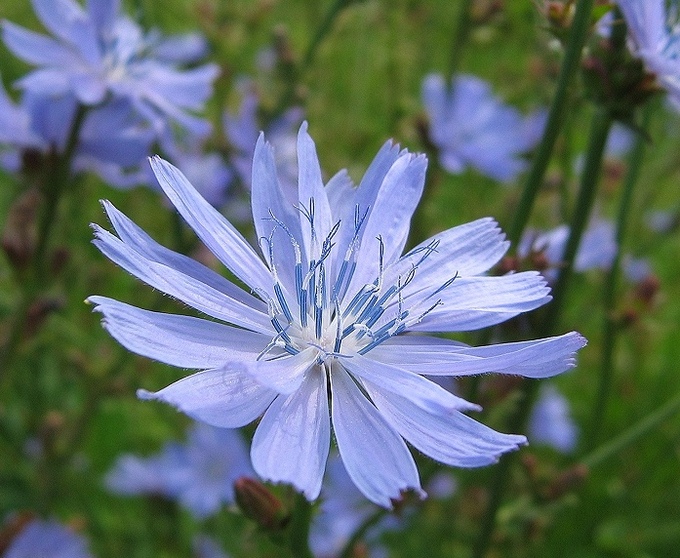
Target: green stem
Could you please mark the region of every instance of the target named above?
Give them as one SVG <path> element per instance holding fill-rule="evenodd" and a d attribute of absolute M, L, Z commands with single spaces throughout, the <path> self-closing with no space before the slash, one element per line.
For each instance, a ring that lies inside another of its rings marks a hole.
<path fill-rule="evenodd" d="M 511 466 L 514 462 L 516 453 L 510 453 L 502 456 L 495 468 L 493 480 L 490 489 L 490 494 L 486 512 L 483 519 L 479 535 L 474 545 L 472 554 L 473 558 L 484 558 L 491 544 L 497 516 L 509 478 Z M 525 380 L 522 391 L 522 397 L 515 413 L 511 418 L 508 425 L 508 432 L 522 432 L 528 419 L 529 413 L 537 396 L 539 383 L 534 380 Z"/>
<path fill-rule="evenodd" d="M 309 546 L 309 534 L 312 515 L 312 506 L 301 493 L 296 493 L 295 500 L 295 507 L 292 514 L 290 532 L 290 543 L 292 554 L 295 558 L 314 558 Z"/>
<path fill-rule="evenodd" d="M 593 451 L 583 458 L 580 463 L 590 468 L 600 464 L 607 459 L 613 456 L 626 447 L 645 435 L 667 419 L 680 412 L 680 392 L 660 408 L 645 417 L 630 428 L 619 435 L 601 447 Z"/>
<path fill-rule="evenodd" d="M 464 50 L 465 45 L 469 36 L 471 28 L 471 9 L 473 4 L 473 0 L 462 0 L 454 34 L 454 39 L 451 48 L 448 70 L 448 75 L 450 79 L 457 73 Z"/>
<path fill-rule="evenodd" d="M 569 88 L 577 69 L 588 33 L 591 11 L 595 0 L 579 0 L 577 3 L 563 62 L 561 67 L 555 94 L 549 113 L 544 133 L 535 153 L 523 192 L 508 232 L 508 237 L 513 247 L 517 246 L 527 224 L 537 194 L 543 182 L 544 176 L 548 166 L 556 140 L 559 134 L 568 104 Z"/>
<path fill-rule="evenodd" d="M 603 301 L 604 311 L 603 336 L 603 343 L 599 384 L 591 415 L 589 435 L 585 439 L 589 448 L 594 447 L 597 443 L 605 414 L 606 406 L 610 391 L 614 365 L 613 360 L 618 331 L 618 320 L 615 314 L 616 293 L 620 274 L 621 262 L 633 197 L 634 188 L 637 182 L 642 164 L 646 141 L 643 135 L 639 135 L 629 157 L 628 170 L 622 192 L 616 223 L 616 239 L 617 249 L 604 285 Z M 649 104 L 644 112 L 642 125 L 643 129 L 647 128 L 653 105 Z"/>
<path fill-rule="evenodd" d="M 336 19 L 343 9 L 358 0 L 336 0 L 329 9 L 309 44 L 301 61 L 288 76 L 288 84 L 284 91 L 278 104 L 270 117 L 270 121 L 282 114 L 285 109 L 289 107 L 293 100 L 295 95 L 295 88 L 298 82 L 307 71 L 311 65 L 320 45 L 331 30 Z"/>
<path fill-rule="evenodd" d="M 21 340 L 29 310 L 37 295 L 44 287 L 44 279 L 47 275 L 46 254 L 47 247 L 56 217 L 58 204 L 70 176 L 71 164 L 77 145 L 78 137 L 87 108 L 79 105 L 75 114 L 63 153 L 52 158 L 54 168 L 49 168 L 43 191 L 44 198 L 42 211 L 38 225 L 38 232 L 36 246 L 31 261 L 28 277 L 22 283 L 22 290 L 8 338 L 0 356 L 0 374 L 4 374 L 8 369 Z"/>
<path fill-rule="evenodd" d="M 56 217 L 59 201 L 70 177 L 72 160 L 77 146 L 79 133 L 87 110 L 85 106 L 78 105 L 71 127 L 63 153 L 57 156 L 55 168 L 48 178 L 44 194 L 44 208 L 38 228 L 38 239 L 33 260 L 34 269 L 39 276 L 44 264 L 46 249 Z"/>
<path fill-rule="evenodd" d="M 581 184 L 570 228 L 570 233 L 564 255 L 564 266 L 560 271 L 553 293 L 553 300 L 548 308 L 542 330 L 542 335 L 550 335 L 556 327 L 573 268 L 573 262 L 595 198 L 606 141 L 612 124 L 612 117 L 607 109 L 596 107 L 592 122 L 586 159 L 581 177 Z M 489 502 L 480 533 L 475 545 L 472 556 L 478 558 L 485 556 L 490 546 L 497 515 L 509 479 L 511 465 L 514 461 L 516 454 L 505 454 L 496 469 Z M 523 432 L 538 391 L 538 382 L 531 380 L 525 380 L 522 389 L 523 396 L 514 415 L 510 421 L 509 428 L 510 432 Z"/>
<path fill-rule="evenodd" d="M 386 509 L 380 509 L 368 517 L 352 535 L 345 545 L 342 551 L 339 555 L 339 558 L 352 558 L 353 552 L 356 545 L 366 534 L 369 529 L 380 521 L 388 512 Z"/>
<path fill-rule="evenodd" d="M 609 111 L 602 107 L 596 107 L 591 126 L 588 149 L 581 178 L 580 188 L 571 220 L 569 235 L 562 259 L 562 265 L 552 292 L 553 299 L 547 309 L 542 334 L 549 335 L 553 334 L 564 303 L 568 287 L 573 271 L 574 261 L 584 232 L 590 218 L 591 210 L 594 203 L 601 166 L 607 139 L 613 120 Z"/>

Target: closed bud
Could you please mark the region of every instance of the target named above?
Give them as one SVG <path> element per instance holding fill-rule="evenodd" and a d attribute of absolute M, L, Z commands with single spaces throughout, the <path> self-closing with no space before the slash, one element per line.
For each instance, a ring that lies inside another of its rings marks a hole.
<path fill-rule="evenodd" d="M 33 256 L 37 239 L 36 224 L 37 211 L 40 201 L 40 196 L 36 189 L 30 189 L 17 199 L 10 209 L 2 236 L 2 247 L 12 265 L 17 269 L 23 269 L 28 266 Z"/>
<path fill-rule="evenodd" d="M 267 487 L 260 482 L 252 478 L 246 477 L 241 477 L 234 482 L 234 489 L 236 502 L 245 516 L 253 520 L 264 529 L 267 531 L 280 531 L 285 527 L 288 521 L 288 515 L 285 511 L 281 502 Z"/>

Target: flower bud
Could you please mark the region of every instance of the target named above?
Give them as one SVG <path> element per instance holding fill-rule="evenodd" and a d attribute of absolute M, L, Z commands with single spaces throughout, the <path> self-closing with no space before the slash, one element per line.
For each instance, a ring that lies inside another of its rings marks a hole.
<path fill-rule="evenodd" d="M 37 212 L 40 201 L 40 196 L 36 189 L 30 189 L 17 199 L 10 209 L 2 236 L 2 247 L 13 266 L 17 269 L 23 269 L 28 266 L 33 256 L 37 239 L 36 224 Z"/>
<path fill-rule="evenodd" d="M 245 476 L 238 479 L 234 482 L 234 489 L 236 502 L 245 516 L 253 520 L 264 529 L 268 531 L 278 531 L 284 528 L 288 520 L 288 515 L 285 511 L 281 502 L 267 487 L 257 480 Z"/>

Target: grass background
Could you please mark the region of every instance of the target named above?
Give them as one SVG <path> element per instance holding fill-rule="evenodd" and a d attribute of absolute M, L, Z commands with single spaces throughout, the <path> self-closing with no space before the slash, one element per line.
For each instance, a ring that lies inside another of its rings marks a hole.
<path fill-rule="evenodd" d="M 103 330 L 82 301 L 90 294 L 103 294 L 149 308 L 177 311 L 177 305 L 159 296 L 105 260 L 91 244 L 90 222 L 106 224 L 98 199 L 108 198 L 164 245 L 176 245 L 175 219 L 156 193 L 148 190 L 118 191 L 85 176 L 62 205 L 52 244 L 66 250 L 67 261 L 45 294 L 60 307 L 23 344 L 11 371 L 1 371 L 0 395 L 0 518 L 21 509 L 74 524 L 89 536 L 94 556 L 139 558 L 191 556 L 191 537 L 198 531 L 213 534 L 233 557 L 285 555 L 245 518 L 226 510 L 201 525 L 172 503 L 156 499 L 114 497 L 102 488 L 102 476 L 121 452 L 154 453 L 167 439 L 180 437 L 189 421 L 170 408 L 136 400 L 135 388 L 158 389 L 180 376 L 181 372 L 125 353 Z M 427 72 L 448 72 L 460 1 L 369 0 L 352 5 L 340 14 L 294 89 L 304 107 L 327 177 L 343 166 L 358 180 L 381 144 L 390 137 L 414 151 L 428 150 L 418 130 L 424 114 L 418 91 Z M 676 555 L 680 546 L 680 418 L 676 415 L 593 469 L 584 482 L 558 499 L 548 495 L 560 475 L 578 461 L 581 454 L 563 456 L 545 447 L 527 447 L 511 472 L 510 490 L 501 509 L 491 556 L 647 557 Z M 614 383 L 601 436 L 603 443 L 627 429 L 680 391 L 680 243 L 677 236 L 652 233 L 644 224 L 649 211 L 679 207 L 678 116 L 660 104 L 649 131 L 651 139 L 636 192 L 627 252 L 649 258 L 661 288 L 649 305 L 639 303 L 633 285 L 623 285 L 617 310 L 633 316 L 619 337 Z M 239 106 L 236 84 L 241 76 L 256 77 L 266 108 L 273 109 L 288 85 L 285 77 L 257 68 L 262 50 L 284 44 L 298 61 L 333 1 L 140 0 L 125 7 L 145 23 L 171 33 L 200 29 L 208 38 L 222 73 L 208 111 L 216 126 L 215 144 L 223 144 L 218 123 L 222 110 Z M 550 103 L 561 55 L 533 1 L 506 1 L 502 10 L 475 26 L 459 58 L 459 70 L 486 78 L 502 98 L 526 111 Z M 384 535 L 390 557 L 467 557 L 480 525 L 493 468 L 469 471 L 451 471 L 460 484 L 457 494 L 447 501 L 426 500 L 408 518 L 404 530 Z M 489 214 L 507 227 L 523 183 L 502 186 L 471 171 L 455 176 L 441 172 L 432 161 L 425 204 L 418 210 L 423 233 L 431 233 Z M 595 272 L 575 277 L 560 330 L 578 329 L 590 342 L 580 353 L 578 368 L 553 381 L 570 400 L 574 418 L 583 432 L 587 429 L 597 382 L 601 342 L 603 274 Z M 584 147 L 591 108 L 576 81 L 567 124 L 532 216 L 532 225 L 546 227 L 563 222 L 556 184 L 563 180 L 574 196 L 573 159 Z M 514 388 L 488 376 L 482 383 L 483 421 L 501 429 L 516 400 Z M 613 161 L 606 165 L 596 209 L 603 216 L 614 216 L 626 163 Z M 18 285 L 3 254 L 0 258 L 0 319 L 7 324 L 17 299 Z M 26 0 L 5 0 L 0 6 L 0 17 L 37 29 L 41 29 Z M 10 206 L 26 186 L 0 174 L 0 222 L 4 226 Z M 0 46 L 0 70 L 5 87 L 29 69 Z M 184 230 L 183 241 L 195 249 L 192 233 Z M 37 440 L 45 450 L 37 457 L 30 451 Z M 425 472 L 434 466 L 428 460 L 418 458 Z"/>

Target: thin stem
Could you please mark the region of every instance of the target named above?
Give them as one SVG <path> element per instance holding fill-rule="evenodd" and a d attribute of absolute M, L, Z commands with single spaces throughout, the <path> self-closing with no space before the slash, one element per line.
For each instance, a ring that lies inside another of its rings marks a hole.
<path fill-rule="evenodd" d="M 290 543 L 292 554 L 295 558 L 314 558 L 309 546 L 309 534 L 312 515 L 312 506 L 301 493 L 296 493 L 295 500 L 295 507 L 292 514 L 290 532 Z"/>
<path fill-rule="evenodd" d="M 21 340 L 29 310 L 34 301 L 37 294 L 44 286 L 43 279 L 46 275 L 46 251 L 56 217 L 58 204 L 70 176 L 71 164 L 86 111 L 86 107 L 79 105 L 76 110 L 64 151 L 52 159 L 54 168 L 48 169 L 49 173 L 45 181 L 43 207 L 38 226 L 38 233 L 36 246 L 31 261 L 31 267 L 27 278 L 22 283 L 22 290 L 8 338 L 0 356 L 0 374 L 4 374 L 8 369 Z"/>
<path fill-rule="evenodd" d="M 604 445 L 590 453 L 579 462 L 589 468 L 596 466 L 617 453 L 643 436 L 663 422 L 680 411 L 680 392 L 660 408 L 645 417 L 628 429 Z"/>
<path fill-rule="evenodd" d="M 612 122 L 611 114 L 604 108 L 596 107 L 592 122 L 587 153 L 581 179 L 581 184 L 570 228 L 570 233 L 564 256 L 564 266 L 560 271 L 553 293 L 553 300 L 548 308 L 542 330 L 542 335 L 550 335 L 556 327 L 572 272 L 574 259 L 583 233 L 585 229 L 595 197 L 605 145 Z M 489 502 L 480 533 L 473 550 L 472 558 L 482 558 L 487 552 L 490 546 L 498 510 L 508 483 L 511 465 L 514 461 L 516 454 L 505 454 L 496 469 Z M 509 432 L 523 432 L 538 391 L 538 382 L 526 379 L 521 389 L 523 396 L 509 424 Z"/>
<path fill-rule="evenodd" d="M 285 109 L 289 107 L 295 95 L 295 88 L 299 79 L 305 74 L 311 65 L 320 45 L 331 30 L 336 19 L 343 9 L 358 0 L 336 0 L 329 9 L 310 42 L 301 61 L 290 73 L 288 77 L 288 83 L 276 108 L 271 115 L 271 120 L 282 114 Z"/>
<path fill-rule="evenodd" d="M 615 314 L 616 293 L 620 274 L 621 262 L 635 186 L 639 176 L 644 154 L 646 139 L 639 133 L 628 161 L 628 170 L 623 188 L 617 217 L 615 234 L 617 247 L 615 256 L 610 268 L 604 285 L 603 302 L 604 309 L 603 342 L 600 377 L 597 393 L 591 415 L 589 435 L 585 438 L 589 448 L 594 447 L 597 443 L 605 414 L 607 401 L 610 391 L 613 372 L 613 360 L 616 342 L 619 330 L 618 320 Z M 646 130 L 654 106 L 649 104 L 644 111 L 642 128 Z"/>
<path fill-rule="evenodd" d="M 70 176 L 72 160 L 77 146 L 79 133 L 87 110 L 85 106 L 78 104 L 63 153 L 57 156 L 55 168 L 48 178 L 45 191 L 44 210 L 39 224 L 37 245 L 33 260 L 35 271 L 43 266 L 46 249 L 57 212 L 59 201 Z"/>
<path fill-rule="evenodd" d="M 607 138 L 613 122 L 612 116 L 608 110 L 602 107 L 596 107 L 591 126 L 588 149 L 581 178 L 580 188 L 570 224 L 570 232 L 562 259 L 562 265 L 552 292 L 553 299 L 547 309 L 543 327 L 543 334 L 549 335 L 553 334 L 564 303 L 567 290 L 573 271 L 574 262 L 584 231 L 589 220 L 597 189 L 602 161 L 605 149 Z"/>
<path fill-rule="evenodd" d="M 462 0 L 454 34 L 454 38 L 452 43 L 449 60 L 448 73 L 450 79 L 457 73 L 464 50 L 466 44 L 470 33 L 472 21 L 471 20 L 471 11 L 473 0 Z"/>
<path fill-rule="evenodd" d="M 588 33 L 590 18 L 594 0 L 579 0 L 577 3 L 563 62 L 561 67 L 555 94 L 549 113 L 544 133 L 535 153 L 520 201 L 508 231 L 508 237 L 513 247 L 517 245 L 527 224 L 537 194 L 543 182 L 544 176 L 548 166 L 556 140 L 559 134 L 568 104 L 569 88 L 577 69 Z"/>
<path fill-rule="evenodd" d="M 356 545 L 366 534 L 369 529 L 380 521 L 388 512 L 386 509 L 379 509 L 365 520 L 352 535 L 345 545 L 342 551 L 339 555 L 339 558 L 351 558 Z"/>

